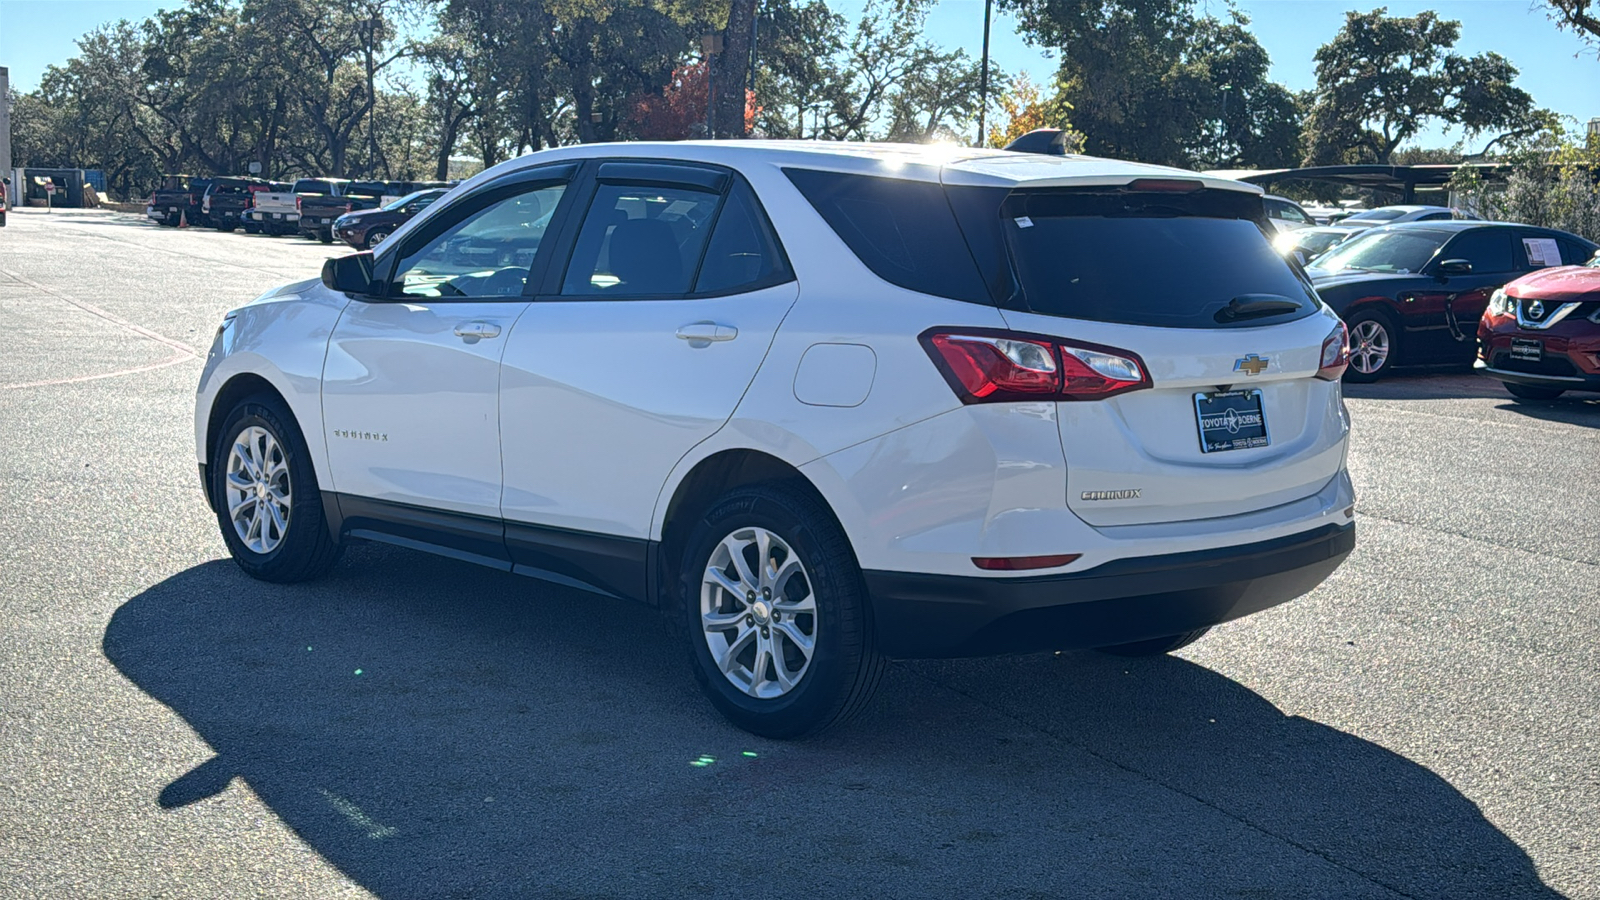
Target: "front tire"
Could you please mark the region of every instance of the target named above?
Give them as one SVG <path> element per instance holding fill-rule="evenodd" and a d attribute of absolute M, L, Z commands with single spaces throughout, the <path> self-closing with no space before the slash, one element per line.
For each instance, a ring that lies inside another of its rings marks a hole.
<path fill-rule="evenodd" d="M 291 415 L 275 398 L 251 397 L 229 411 L 210 454 L 211 499 L 225 543 L 236 562 L 248 574 L 262 581 L 285 583 L 308 580 L 323 575 L 336 563 L 340 549 L 327 527 L 317 480 L 302 436 Z"/>
<path fill-rule="evenodd" d="M 1206 627 L 1176 635 L 1128 643 L 1097 648 L 1099 652 L 1122 657 L 1143 657 L 1163 655 L 1172 652 L 1195 642 L 1210 631 L 1210 627 Z"/>
<path fill-rule="evenodd" d="M 1502 382 L 1507 391 L 1520 400 L 1544 401 L 1553 400 L 1559 397 L 1564 393 L 1564 389 L 1514 383 L 1510 382 Z"/>
<path fill-rule="evenodd" d="M 369 232 L 366 236 L 363 249 L 371 250 L 377 248 L 389 235 L 392 229 L 376 228 Z"/>
<path fill-rule="evenodd" d="M 252 222 L 246 222 L 243 227 L 246 233 L 253 235 L 260 234 L 262 231 L 262 226 Z"/>
<path fill-rule="evenodd" d="M 1399 350 L 1399 331 L 1390 317 L 1379 311 L 1370 309 L 1355 313 L 1348 321 L 1351 349 L 1350 364 L 1345 376 L 1346 380 L 1356 383 L 1370 383 L 1388 375 L 1395 365 Z"/>
<path fill-rule="evenodd" d="M 810 493 L 786 485 L 756 485 L 735 490 L 716 503 L 692 529 L 679 570 L 679 598 L 697 680 L 711 703 L 737 727 L 772 739 L 802 738 L 851 719 L 865 708 L 881 677 L 884 663 L 876 650 L 865 584 L 850 544 L 826 506 Z"/>

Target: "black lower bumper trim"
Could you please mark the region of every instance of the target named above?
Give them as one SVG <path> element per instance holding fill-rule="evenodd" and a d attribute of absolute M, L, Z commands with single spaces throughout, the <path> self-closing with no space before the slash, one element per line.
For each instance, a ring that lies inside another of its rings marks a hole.
<path fill-rule="evenodd" d="M 1274 540 L 1210 550 L 1114 561 L 1082 573 L 1018 578 L 936 575 L 880 571 L 864 572 L 872 602 L 879 649 L 889 656 L 907 658 L 979 656 L 999 653 L 1078 649 L 1112 645 L 1183 633 L 1245 616 L 1300 596 L 1324 581 L 1355 548 L 1355 526 L 1335 524 Z"/>
<path fill-rule="evenodd" d="M 1525 385 L 1567 390 L 1600 391 L 1600 376 L 1592 376 L 1584 374 L 1572 376 L 1537 374 L 1492 367 L 1479 360 L 1474 363 L 1475 371 L 1499 381 Z"/>

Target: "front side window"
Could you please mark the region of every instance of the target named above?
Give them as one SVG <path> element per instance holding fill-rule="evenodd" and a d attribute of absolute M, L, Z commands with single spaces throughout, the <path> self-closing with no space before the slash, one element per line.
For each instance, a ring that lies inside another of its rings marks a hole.
<path fill-rule="evenodd" d="M 1471 263 L 1474 274 L 1511 272 L 1514 268 L 1510 233 L 1500 229 L 1464 232 L 1452 239 L 1440 254 L 1440 259 L 1464 259 Z"/>
<path fill-rule="evenodd" d="M 483 297 L 513 297 L 522 295 L 531 268 L 566 185 L 518 185 L 508 194 L 502 193 L 418 246 L 405 248 L 397 264 L 392 289 L 398 296 L 425 298 Z"/>
<path fill-rule="evenodd" d="M 689 294 L 718 206 L 719 194 L 686 186 L 647 186 L 603 183 L 599 184 L 576 241 L 560 292 L 566 296 L 638 297 Z"/>

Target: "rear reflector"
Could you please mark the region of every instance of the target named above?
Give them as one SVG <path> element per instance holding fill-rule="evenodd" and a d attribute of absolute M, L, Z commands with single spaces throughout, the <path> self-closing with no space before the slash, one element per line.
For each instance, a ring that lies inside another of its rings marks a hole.
<path fill-rule="evenodd" d="M 974 557 L 973 562 L 978 568 L 988 570 L 1011 571 L 1050 568 L 1064 566 L 1080 558 L 1082 554 L 1062 554 L 1058 555 L 1019 557 Z"/>
<path fill-rule="evenodd" d="M 1136 354 L 1115 348 L 1066 341 L 1048 336 L 984 329 L 950 331 L 935 328 L 919 336 L 927 352 L 963 403 L 1039 400 L 1072 401 L 1096 400 L 1152 386 L 1146 369 Z"/>

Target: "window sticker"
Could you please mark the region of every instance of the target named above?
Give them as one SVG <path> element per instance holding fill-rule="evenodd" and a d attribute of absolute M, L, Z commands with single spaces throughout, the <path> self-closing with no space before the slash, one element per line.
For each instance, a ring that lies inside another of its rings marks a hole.
<path fill-rule="evenodd" d="M 1030 217 L 1024 216 L 1022 217 L 1016 217 L 1014 220 L 1019 228 L 1029 228 L 1034 227 Z"/>
<path fill-rule="evenodd" d="M 1551 238 L 1523 238 L 1522 240 L 1530 266 L 1537 267 L 1557 266 L 1561 264 L 1559 246 L 1556 240 Z"/>

